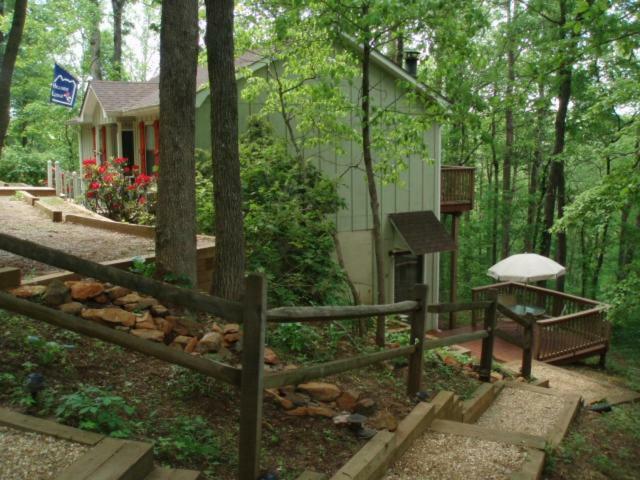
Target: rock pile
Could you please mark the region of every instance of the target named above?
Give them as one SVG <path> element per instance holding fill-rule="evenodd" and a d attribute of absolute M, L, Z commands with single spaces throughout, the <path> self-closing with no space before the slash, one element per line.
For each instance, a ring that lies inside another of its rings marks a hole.
<path fill-rule="evenodd" d="M 134 292 L 126 288 L 89 280 L 79 281 L 53 281 L 46 286 L 40 285 L 24 285 L 12 290 L 12 294 L 21 298 L 37 298 L 50 307 L 54 307 L 65 313 L 79 316 L 87 320 L 100 323 L 150 341 L 160 342 L 190 354 L 225 353 L 225 351 L 240 351 L 242 334 L 238 324 L 220 325 L 214 322 L 205 325 L 186 317 L 178 310 L 162 305 L 157 299 Z M 265 364 L 276 365 L 280 362 L 274 351 L 267 348 L 265 352 Z"/>

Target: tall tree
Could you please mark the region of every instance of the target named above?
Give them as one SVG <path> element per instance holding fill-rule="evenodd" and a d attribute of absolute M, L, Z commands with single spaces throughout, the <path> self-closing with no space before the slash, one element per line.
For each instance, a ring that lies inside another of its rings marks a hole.
<path fill-rule="evenodd" d="M 91 0 L 91 15 L 92 19 L 91 23 L 90 44 L 90 74 L 94 80 L 102 80 L 103 76 L 102 71 L 101 33 L 100 29 L 101 15 L 100 0 Z"/>
<path fill-rule="evenodd" d="M 160 157 L 156 222 L 156 257 L 159 274 L 170 273 L 186 277 L 195 287 L 196 279 L 195 156 L 195 103 L 198 42 L 198 0 L 166 0 L 162 2 L 160 44 Z"/>
<path fill-rule="evenodd" d="M 16 0 L 14 7 L 12 22 L 8 37 L 2 53 L 0 79 L 0 154 L 1 156 L 10 120 L 11 85 L 13 76 L 14 69 L 23 34 L 27 11 L 27 0 Z"/>
<path fill-rule="evenodd" d="M 113 76 L 113 80 L 122 80 L 122 50 L 123 34 L 122 30 L 124 10 L 127 0 L 111 0 L 113 17 L 113 56 L 112 60 Z"/>
<path fill-rule="evenodd" d="M 234 60 L 234 0 L 205 0 L 207 22 L 206 35 L 207 56 L 211 97 L 211 131 L 214 191 L 214 199 L 216 246 L 214 260 L 212 294 L 229 299 L 238 300 L 243 293 L 245 266 L 245 247 L 238 137 L 238 100 Z"/>

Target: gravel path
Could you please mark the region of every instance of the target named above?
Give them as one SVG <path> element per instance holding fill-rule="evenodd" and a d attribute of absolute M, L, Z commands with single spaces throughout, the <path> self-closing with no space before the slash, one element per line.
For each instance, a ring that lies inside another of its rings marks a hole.
<path fill-rule="evenodd" d="M 558 420 L 560 412 L 565 405 L 565 400 L 560 397 L 538 393 L 522 389 L 505 387 L 493 403 L 477 421 L 477 425 L 496 430 L 518 432 L 545 437 Z"/>
<path fill-rule="evenodd" d="M 74 462 L 87 450 L 86 446 L 53 437 L 30 432 L 25 432 L 0 426 L 0 479 L 7 480 L 47 480 L 52 478 Z"/>
<path fill-rule="evenodd" d="M 44 213 L 20 200 L 11 199 L 11 197 L 0 197 L 0 226 L 1 232 L 48 246 L 88 259 L 100 262 L 139 255 L 152 254 L 154 250 L 153 240 L 69 223 L 53 223 Z M 0 250 L 0 266 L 18 267 L 22 269 L 23 277 L 27 278 L 57 271 L 55 268 Z"/>
<path fill-rule="evenodd" d="M 513 472 L 520 469 L 526 458 L 526 453 L 523 448 L 469 437 L 432 432 L 428 432 L 413 443 L 409 450 L 390 468 L 384 480 L 507 480 Z"/>

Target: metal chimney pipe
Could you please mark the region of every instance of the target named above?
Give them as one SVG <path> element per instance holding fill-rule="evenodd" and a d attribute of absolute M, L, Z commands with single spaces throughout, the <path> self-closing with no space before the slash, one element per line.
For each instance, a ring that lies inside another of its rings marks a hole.
<path fill-rule="evenodd" d="M 404 52 L 405 62 L 405 70 L 412 76 L 417 78 L 417 70 L 418 64 L 419 52 L 414 50 L 407 50 Z"/>

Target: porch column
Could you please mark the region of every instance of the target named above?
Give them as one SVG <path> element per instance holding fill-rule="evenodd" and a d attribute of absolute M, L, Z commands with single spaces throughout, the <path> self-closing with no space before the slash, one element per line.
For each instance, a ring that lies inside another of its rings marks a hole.
<path fill-rule="evenodd" d="M 116 134 L 116 147 L 117 145 L 116 152 L 116 157 L 121 157 L 123 156 L 122 145 L 122 126 L 121 122 L 117 122 L 116 125 L 117 125 Z"/>
<path fill-rule="evenodd" d="M 452 222 L 451 235 L 456 246 L 451 252 L 450 279 L 450 303 L 456 303 L 457 299 L 457 274 L 458 252 L 459 225 L 460 219 L 460 213 L 456 213 L 452 215 Z M 453 329 L 456 328 L 457 314 L 456 312 L 451 312 L 449 319 L 449 329 Z"/>

